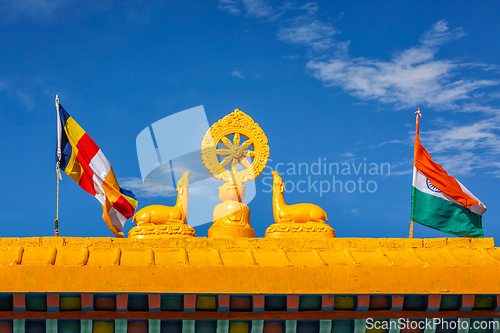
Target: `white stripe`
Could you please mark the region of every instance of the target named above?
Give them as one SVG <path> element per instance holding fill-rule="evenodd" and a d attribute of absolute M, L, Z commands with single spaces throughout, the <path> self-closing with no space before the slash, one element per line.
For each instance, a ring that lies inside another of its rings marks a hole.
<path fill-rule="evenodd" d="M 96 193 L 95 196 L 102 206 L 105 206 L 106 196 L 103 189 L 101 185 L 102 183 L 97 184 L 95 177 L 94 178 L 94 189 Z"/>
<path fill-rule="evenodd" d="M 100 149 L 99 150 L 89 163 L 89 165 L 94 174 L 93 176 L 94 188 L 96 194 L 95 196 L 103 206 L 105 206 L 106 196 L 104 189 L 102 188 L 102 184 L 105 178 L 111 169 L 111 165 L 104 155 Z"/>
<path fill-rule="evenodd" d="M 486 206 L 476 197 L 462 184 L 457 180 L 457 181 L 461 187 L 462 191 L 464 192 L 473 198 L 478 201 L 479 205 L 471 207 L 470 209 L 474 212 L 481 215 L 487 210 Z M 477 206 L 477 211 L 476 211 L 472 209 Z M 481 213 L 477 212 L 478 211 L 482 211 Z"/>
<path fill-rule="evenodd" d="M 107 175 L 111 169 L 111 166 L 109 162 L 100 149 L 99 150 L 92 159 L 89 164 L 90 167 L 94 173 L 94 176 L 101 180 L 100 184 L 101 183 L 102 183 Z"/>
<path fill-rule="evenodd" d="M 417 189 L 424 193 L 452 202 L 458 205 L 463 206 L 462 204 L 445 194 L 440 191 L 438 192 L 432 191 L 427 185 L 427 179 L 423 173 L 415 167 L 413 169 L 413 186 Z M 476 214 L 483 215 L 486 210 L 486 208 L 476 197 L 471 194 L 469 190 L 459 182 L 463 192 L 468 194 L 475 199 L 478 200 L 479 204 L 468 208 Z"/>
<path fill-rule="evenodd" d="M 111 221 L 113 225 L 117 227 L 120 231 L 122 230 L 127 218 L 124 216 L 113 207 L 112 206 L 108 214 Z"/>
<path fill-rule="evenodd" d="M 60 116 L 59 102 L 56 106 L 57 116 L 57 132 L 58 136 L 57 145 L 57 153 L 58 161 L 62 160 L 61 159 L 62 153 L 61 140 L 62 142 L 62 124 Z"/>

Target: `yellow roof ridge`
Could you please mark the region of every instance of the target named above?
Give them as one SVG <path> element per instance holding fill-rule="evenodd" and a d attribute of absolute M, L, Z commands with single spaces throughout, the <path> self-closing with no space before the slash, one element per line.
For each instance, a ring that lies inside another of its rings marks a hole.
<path fill-rule="evenodd" d="M 386 238 L 284 239 L 212 239 L 204 237 L 172 238 L 137 240 L 108 238 L 48 237 L 0 238 L 0 292 L 152 292 L 159 293 L 312 294 L 386 294 L 404 293 L 417 294 L 468 294 L 481 294 L 496 293 L 500 288 L 500 280 L 496 278 L 500 263 L 500 248 L 495 248 L 493 239 L 442 238 L 430 239 Z"/>

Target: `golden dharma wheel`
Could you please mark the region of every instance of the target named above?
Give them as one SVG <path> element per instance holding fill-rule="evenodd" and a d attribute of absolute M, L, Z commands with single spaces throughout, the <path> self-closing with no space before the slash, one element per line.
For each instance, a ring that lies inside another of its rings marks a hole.
<path fill-rule="evenodd" d="M 266 166 L 269 155 L 269 151 L 268 140 L 265 134 L 258 124 L 250 117 L 241 111 L 237 109 L 210 127 L 203 139 L 201 148 L 202 160 L 205 167 L 214 178 L 222 180 L 223 182 L 236 181 L 242 183 L 256 179 Z"/>

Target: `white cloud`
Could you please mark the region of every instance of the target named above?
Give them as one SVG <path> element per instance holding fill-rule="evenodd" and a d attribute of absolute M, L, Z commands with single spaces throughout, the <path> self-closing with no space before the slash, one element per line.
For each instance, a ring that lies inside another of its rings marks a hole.
<path fill-rule="evenodd" d="M 371 145 L 367 147 L 367 149 L 371 149 L 376 148 L 389 144 L 398 144 L 405 143 L 405 141 L 394 139 L 395 140 L 391 140 L 380 143 L 375 145 Z"/>
<path fill-rule="evenodd" d="M 429 144 L 432 152 L 440 153 L 452 150 L 472 150 L 484 148 L 490 148 L 495 153 L 500 154 L 500 137 L 494 132 L 500 130 L 500 123 L 498 118 L 490 118 L 472 124 L 453 126 L 443 129 L 431 131 L 421 134 L 424 142 Z"/>
<path fill-rule="evenodd" d="M 471 93 L 481 88 L 497 85 L 500 81 L 473 79 L 458 79 L 458 69 L 466 65 L 449 60 L 439 60 L 435 58 L 437 47 L 444 42 L 459 38 L 464 35 L 461 29 L 449 30 L 445 21 L 439 21 L 427 32 L 420 39 L 421 44 L 394 55 L 390 61 L 361 58 L 351 58 L 347 54 L 337 55 L 327 60 L 310 60 L 306 66 L 316 78 L 324 82 L 326 86 L 339 86 L 350 94 L 363 100 L 375 100 L 380 102 L 393 104 L 399 108 L 415 107 L 420 104 L 438 109 L 460 109 L 459 102 L 471 98 Z"/>
<path fill-rule="evenodd" d="M 390 172 L 391 173 L 386 176 L 399 176 L 404 175 L 411 174 L 413 170 L 413 159 L 410 159 L 406 157 L 402 157 L 404 158 L 400 158 L 397 162 L 391 163 L 390 164 Z"/>
<path fill-rule="evenodd" d="M 24 106 L 26 110 L 34 110 L 38 102 L 39 96 L 47 97 L 47 87 L 42 87 L 42 81 L 41 79 L 29 76 L 18 76 L 18 75 L 8 79 L 0 77 L 0 92 L 13 102 L 18 103 Z"/>
<path fill-rule="evenodd" d="M 388 59 L 376 59 L 364 57 L 355 57 L 349 54 L 348 49 L 351 41 L 336 41 L 340 32 L 332 23 L 321 19 L 318 4 L 308 3 L 300 8 L 294 4 L 287 7 L 288 12 L 302 11 L 290 19 L 281 21 L 277 33 L 279 40 L 289 43 L 305 46 L 311 50 L 306 68 L 327 87 L 338 87 L 363 102 L 373 101 L 399 108 L 414 108 L 421 106 L 438 110 L 452 110 L 456 112 L 478 114 L 474 121 L 463 125 L 450 124 L 443 121 L 438 126 L 440 130 L 421 133 L 422 141 L 436 159 L 443 161 L 443 166 L 458 175 L 468 174 L 479 168 L 487 168 L 499 170 L 490 173 L 500 177 L 500 163 L 494 161 L 499 160 L 500 148 L 500 108 L 485 104 L 485 102 L 500 98 L 500 93 L 489 90 L 500 83 L 493 75 L 500 72 L 498 66 L 476 62 L 467 62 L 455 59 L 448 59 L 437 56 L 440 46 L 466 36 L 462 28 L 450 29 L 445 19 L 436 23 L 426 32 L 421 35 L 416 45 L 395 53 Z M 413 137 L 406 140 L 393 140 L 373 145 L 367 148 L 375 148 L 390 144 L 404 144 L 413 145 Z M 390 173 L 396 175 L 405 175 L 411 173 L 411 160 L 401 164 L 402 170 Z M 479 74 L 488 72 L 489 78 L 483 79 Z M 228 0 L 219 0 L 225 3 L 241 3 Z M 467 70 L 475 70 L 469 76 Z M 271 13 L 264 9 L 261 13 Z M 264 2 L 255 0 L 255 4 Z"/>
<path fill-rule="evenodd" d="M 448 23 L 444 20 L 441 20 L 434 25 L 431 30 L 428 31 L 422 35 L 419 41 L 424 45 L 431 46 L 437 46 L 446 42 L 450 41 L 455 40 L 466 35 L 461 28 L 457 28 L 450 32 L 448 27 Z"/>
<path fill-rule="evenodd" d="M 279 27 L 278 38 L 284 41 L 296 44 L 303 44 L 318 49 L 323 49 L 328 48 L 334 45 L 334 40 L 332 37 L 335 35 L 340 34 L 340 31 L 336 29 L 331 25 L 325 23 L 308 15 L 309 16 L 303 16 L 296 18 L 286 26 Z"/>
<path fill-rule="evenodd" d="M 406 170 L 398 171 L 391 171 L 391 174 L 389 175 L 396 176 L 407 175 L 412 173 L 413 171 L 413 169 L 411 168 L 407 168 Z"/>
<path fill-rule="evenodd" d="M 493 92 L 495 93 L 490 93 L 488 96 L 493 99 L 500 99 L 500 92 Z"/>
<path fill-rule="evenodd" d="M 145 186 L 141 178 L 130 177 L 132 178 L 122 178 L 118 180 L 122 188 L 126 189 L 133 192 L 135 196 L 139 198 L 160 197 L 170 197 L 177 196 L 177 194 L 171 186 L 163 185 L 159 182 L 151 182 Z"/>
<path fill-rule="evenodd" d="M 219 4 L 218 7 L 220 10 L 227 11 L 229 14 L 236 15 L 240 14 L 241 10 L 240 10 L 238 5 L 239 1 L 237 0 L 219 0 Z"/>
<path fill-rule="evenodd" d="M 241 72 L 237 70 L 233 70 L 231 74 L 231 75 L 241 79 L 245 78 L 244 77 L 244 76 Z"/>
<path fill-rule="evenodd" d="M 500 163 L 497 162 L 500 155 L 500 115 L 486 119 L 471 124 L 463 125 L 448 124 L 442 129 L 419 133 L 424 146 L 431 154 L 436 162 L 441 164 L 451 175 L 468 175 L 476 169 L 485 168 L 500 168 Z"/>
<path fill-rule="evenodd" d="M 490 106 L 484 105 L 479 105 L 475 103 L 463 103 L 460 110 L 457 111 L 466 112 L 482 112 L 480 113 L 495 115 L 500 114 L 500 108 L 495 108 Z"/>
<path fill-rule="evenodd" d="M 274 11 L 271 7 L 266 1 L 260 0 L 242 0 L 244 6 L 248 15 L 258 17 L 269 17 L 273 15 Z"/>
<path fill-rule="evenodd" d="M 248 16 L 259 18 L 270 18 L 276 15 L 275 10 L 269 3 L 263 0 L 219 0 L 218 8 L 229 13 L 233 15 L 238 15 L 244 12 Z"/>
<path fill-rule="evenodd" d="M 467 175 L 471 174 L 474 170 L 479 168 L 483 168 L 490 165 L 489 161 L 485 161 L 482 157 L 480 157 L 472 152 L 466 151 L 459 154 L 437 156 L 437 158 L 443 162 L 440 163 L 443 167 L 449 174 L 458 176 Z"/>
<path fill-rule="evenodd" d="M 55 13 L 70 3 L 68 0 L 15 0 L 17 1 L 0 0 L 0 9 L 5 13 L 9 13 L 9 20 L 13 20 L 20 16 L 25 16 L 30 18 L 41 19 L 45 19 L 53 17 Z"/>

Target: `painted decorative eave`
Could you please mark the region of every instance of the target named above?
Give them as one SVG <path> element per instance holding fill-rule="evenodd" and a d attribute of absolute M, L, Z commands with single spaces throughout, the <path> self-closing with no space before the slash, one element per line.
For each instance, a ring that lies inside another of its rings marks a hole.
<path fill-rule="evenodd" d="M 133 293 L 252 294 L 354 294 L 498 294 L 500 290 L 500 249 L 495 247 L 493 239 L 440 238 L 434 239 L 373 239 L 369 238 L 299 239 L 212 239 L 203 237 L 169 238 L 146 240 L 103 238 L 38 237 L 34 238 L 0 238 L 0 292 L 13 293 L 39 292 L 116 293 L 122 292 Z"/>

